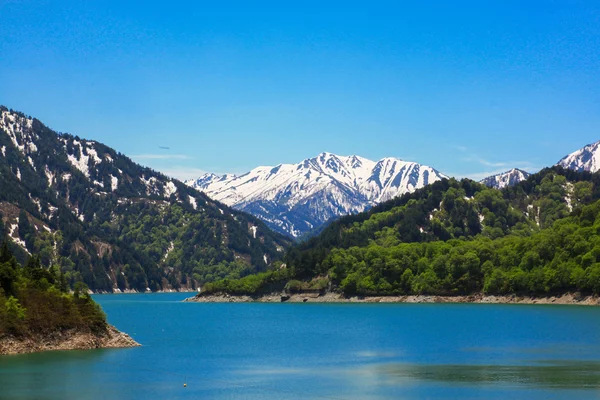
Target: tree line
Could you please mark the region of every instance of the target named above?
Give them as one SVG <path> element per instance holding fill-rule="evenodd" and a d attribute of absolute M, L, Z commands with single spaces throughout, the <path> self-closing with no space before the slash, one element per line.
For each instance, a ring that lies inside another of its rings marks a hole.
<path fill-rule="evenodd" d="M 284 279 L 303 282 L 300 286 L 309 287 L 318 281 L 327 280 L 329 286 L 347 295 L 397 295 L 418 294 L 461 295 L 474 293 L 547 295 L 575 291 L 600 294 L 600 179 L 598 174 L 580 173 L 555 167 L 546 169 L 515 186 L 502 190 L 491 189 L 470 180 L 447 179 L 382 204 L 365 213 L 344 217 L 326 227 L 320 235 L 291 248 L 286 254 L 285 261 L 288 272 Z M 255 277 L 252 285 L 247 285 L 248 295 L 264 291 Z M 224 289 L 220 280 L 211 286 L 209 290 Z M 262 281 L 272 281 L 276 276 L 263 275 Z M 228 287 L 245 288 L 229 280 Z"/>
<path fill-rule="evenodd" d="M 8 239 L 4 239 L 0 251 L 0 337 L 7 335 L 18 336 L 37 336 L 72 329 L 84 332 L 101 333 L 107 330 L 105 315 L 101 309 L 88 294 L 88 288 L 82 283 L 77 284 L 71 293 L 67 280 L 57 267 L 43 268 L 38 256 L 32 256 L 24 266 L 20 265 L 10 250 Z"/>

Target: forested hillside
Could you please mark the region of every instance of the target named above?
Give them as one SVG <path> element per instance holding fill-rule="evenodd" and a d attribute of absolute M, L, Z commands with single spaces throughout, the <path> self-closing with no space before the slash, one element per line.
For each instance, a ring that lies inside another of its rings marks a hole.
<path fill-rule="evenodd" d="M 288 264 L 295 267 L 298 276 L 309 276 L 321 271 L 318 266 L 332 248 L 364 247 L 373 242 L 389 247 L 399 243 L 423 242 L 454 239 L 469 240 L 478 235 L 494 239 L 511 234 L 524 236 L 551 226 L 553 222 L 569 215 L 573 210 L 600 198 L 600 177 L 586 172 L 580 173 L 555 167 L 546 169 L 515 186 L 499 190 L 491 188 L 467 179 L 459 181 L 454 179 L 442 180 L 408 195 L 402 196 L 375 207 L 365 213 L 345 217 L 333 222 L 318 236 L 292 249 L 286 257 Z"/>
<path fill-rule="evenodd" d="M 48 269 L 43 268 L 36 256 L 30 258 L 27 264 L 21 267 L 13 256 L 5 242 L 0 249 L 0 338 L 6 335 L 16 336 L 45 335 L 64 330 L 73 329 L 98 334 L 106 333 L 108 327 L 104 314 L 98 305 L 91 299 L 83 285 L 79 284 L 75 289 L 74 294 L 68 293 L 69 287 L 64 275 L 55 267 Z"/>
<path fill-rule="evenodd" d="M 286 255 L 287 273 L 263 274 L 260 279 L 248 277 L 237 283 L 217 282 L 207 286 L 210 291 L 236 289 L 237 293 L 249 289 L 258 291 L 278 278 L 292 279 L 286 286 L 296 288 L 333 287 L 348 295 L 401 294 L 465 294 L 483 292 L 493 294 L 522 293 L 539 295 L 571 291 L 600 293 L 600 176 L 554 167 L 533 175 L 526 181 L 500 191 L 469 180 L 444 180 L 377 206 L 368 212 L 342 218 L 332 223 L 318 236 L 291 249 Z"/>
<path fill-rule="evenodd" d="M 58 266 L 70 287 L 80 280 L 96 291 L 131 290 L 151 290 L 189 288 L 220 278 L 236 278 L 264 270 L 281 258 L 290 242 L 286 237 L 273 233 L 258 219 L 211 200 L 203 194 L 178 181 L 136 164 L 123 155 L 100 143 L 53 131 L 37 120 L 0 106 L 0 234 L 10 236 L 13 250 L 20 262 L 25 262 L 30 254 L 39 254 L 42 266 Z"/>

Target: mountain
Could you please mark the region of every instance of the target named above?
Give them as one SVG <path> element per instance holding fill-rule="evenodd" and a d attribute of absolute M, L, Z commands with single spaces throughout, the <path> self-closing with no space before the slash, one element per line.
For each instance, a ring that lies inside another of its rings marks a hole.
<path fill-rule="evenodd" d="M 317 291 L 336 290 L 347 296 L 362 295 L 397 295 L 420 294 L 436 295 L 503 294 L 509 293 L 536 296 L 548 296 L 576 291 L 586 294 L 600 294 L 600 196 L 600 174 L 567 170 L 556 166 L 541 171 L 516 185 L 501 190 L 490 188 L 470 180 L 445 179 L 378 205 L 365 212 L 340 218 L 330 224 L 317 236 L 291 247 L 285 258 L 286 268 L 228 281 L 219 280 L 206 285 L 205 293 L 214 292 L 260 295 L 285 288 L 289 291 Z"/>
<path fill-rule="evenodd" d="M 339 216 L 361 212 L 377 204 L 402 194 L 411 192 L 443 178 L 442 174 L 430 167 L 393 158 L 385 158 L 376 162 L 359 156 L 340 156 L 324 152 L 313 158 L 306 159 L 297 164 L 281 164 L 275 167 L 267 166 L 258 167 L 240 176 L 207 174 L 195 180 L 187 181 L 188 185 L 204 192 L 210 197 L 242 211 L 255 215 L 267 223 L 273 230 L 298 238 L 314 230 L 318 231 L 324 223 Z"/>
<path fill-rule="evenodd" d="M 597 172 L 600 168 L 600 141 L 592 143 L 566 156 L 556 164 L 561 166 L 561 167 L 577 171 Z"/>
<path fill-rule="evenodd" d="M 597 172 L 600 168 L 600 141 L 588 145 L 562 158 L 556 165 L 566 169 L 577 171 Z M 509 186 L 513 186 L 522 181 L 526 180 L 531 174 L 525 171 L 518 169 L 513 169 L 503 173 L 487 177 L 479 182 L 491 188 L 502 189 Z"/>
<path fill-rule="evenodd" d="M 500 174 L 487 177 L 479 182 L 489 187 L 498 189 L 502 189 L 509 186 L 513 186 L 522 181 L 526 180 L 531 174 L 525 171 L 518 169 L 512 169 L 508 171 Z"/>
<path fill-rule="evenodd" d="M 81 280 L 95 291 L 135 290 L 139 291 L 190 288 L 215 279 L 230 277 L 234 278 L 265 270 L 282 257 L 284 250 L 290 243 L 288 239 L 271 231 L 258 219 L 211 200 L 204 194 L 180 182 L 132 162 L 129 158 L 98 142 L 55 132 L 37 120 L 0 106 L 0 232 L 11 237 L 13 251 L 22 263 L 31 254 L 40 254 L 43 266 L 58 265 L 71 286 Z"/>

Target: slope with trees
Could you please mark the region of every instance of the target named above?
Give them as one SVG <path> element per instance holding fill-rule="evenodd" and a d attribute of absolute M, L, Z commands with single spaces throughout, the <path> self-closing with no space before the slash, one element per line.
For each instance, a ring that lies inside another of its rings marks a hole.
<path fill-rule="evenodd" d="M 32 256 L 26 264 L 22 267 L 13 256 L 5 238 L 0 249 L 0 354 L 27 352 L 56 348 L 127 347 L 137 344 L 126 335 L 122 334 L 107 324 L 105 316 L 101 309 L 90 297 L 84 284 L 78 282 L 73 293 L 69 291 L 67 280 L 57 267 L 49 269 L 43 268 L 38 256 Z"/>
<path fill-rule="evenodd" d="M 263 293 L 266 283 L 272 287 L 277 278 L 288 280 L 287 287 L 332 287 L 347 295 L 396 295 L 417 294 L 460 295 L 477 293 L 546 295 L 576 291 L 600 295 L 600 177 L 595 174 L 574 172 L 555 167 L 546 169 L 513 187 L 502 190 L 488 188 L 470 180 L 443 180 L 417 191 L 382 204 L 367 212 L 342 218 L 332 223 L 318 236 L 290 249 L 286 256 L 287 272 L 262 276 L 263 287 L 254 280 L 245 294 Z M 244 284 L 219 281 L 207 286 L 208 292 L 238 288 L 237 293 L 243 293 Z"/>
<path fill-rule="evenodd" d="M 52 131 L 38 120 L 0 106 L 0 208 L 1 218 L 0 235 L 9 235 L 13 243 L 12 249 L 20 263 L 25 263 L 30 254 L 38 254 L 44 267 L 58 266 L 71 287 L 77 282 L 83 282 L 94 291 L 188 289 L 219 278 L 237 278 L 264 270 L 282 258 L 290 240 L 272 232 L 257 218 L 231 209 L 176 180 L 134 163 L 127 157 L 100 143 Z"/>

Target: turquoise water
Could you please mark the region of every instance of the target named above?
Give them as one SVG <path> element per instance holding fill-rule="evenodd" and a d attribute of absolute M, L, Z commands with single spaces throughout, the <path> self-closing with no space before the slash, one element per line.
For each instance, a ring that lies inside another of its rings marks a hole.
<path fill-rule="evenodd" d="M 189 294 L 96 295 L 112 324 L 135 337 L 144 347 L 129 349 L 77 351 L 0 357 L 0 399 L 389 399 L 482 399 L 527 399 L 600 398 L 600 307 L 455 304 L 207 304 L 179 302 Z"/>

